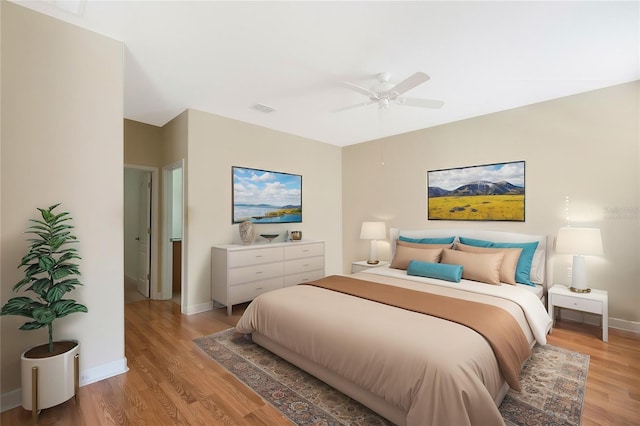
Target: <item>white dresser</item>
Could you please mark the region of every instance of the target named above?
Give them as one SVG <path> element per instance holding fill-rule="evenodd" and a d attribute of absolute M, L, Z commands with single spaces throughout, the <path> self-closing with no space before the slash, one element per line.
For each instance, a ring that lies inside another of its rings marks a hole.
<path fill-rule="evenodd" d="M 247 245 L 217 245 L 212 247 L 211 254 L 211 292 L 213 301 L 227 306 L 227 315 L 231 315 L 232 305 L 249 301 L 261 294 L 274 289 L 290 286 L 324 277 L 324 241 L 305 240 L 304 241 Z"/>

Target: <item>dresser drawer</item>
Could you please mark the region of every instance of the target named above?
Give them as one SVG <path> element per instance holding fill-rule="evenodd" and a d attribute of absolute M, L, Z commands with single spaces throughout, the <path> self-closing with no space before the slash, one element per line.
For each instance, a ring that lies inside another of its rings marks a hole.
<path fill-rule="evenodd" d="M 275 262 L 283 260 L 283 252 L 282 248 L 275 247 L 273 248 L 265 248 L 244 250 L 232 251 L 228 253 L 228 267 L 231 268 L 257 264 Z"/>
<path fill-rule="evenodd" d="M 563 295 L 554 294 L 551 295 L 552 299 L 552 303 L 554 306 L 567 308 L 587 312 L 598 314 L 603 314 L 603 305 L 601 301 L 583 299 L 576 297 L 567 296 Z"/>
<path fill-rule="evenodd" d="M 295 243 L 291 243 L 291 245 L 285 247 L 285 253 L 284 251 L 285 260 L 296 259 L 306 257 L 320 256 L 324 256 L 324 244 L 322 243 L 303 244 Z"/>
<path fill-rule="evenodd" d="M 263 293 L 283 287 L 283 281 L 282 277 L 278 277 L 265 280 L 257 281 L 252 283 L 233 286 L 229 288 L 229 304 L 235 304 L 245 302 L 253 299 Z"/>
<path fill-rule="evenodd" d="M 299 259 L 291 260 L 286 261 L 284 265 L 284 271 L 285 275 L 295 274 L 315 270 L 320 270 L 324 268 L 324 257 L 320 256 L 304 258 Z"/>
<path fill-rule="evenodd" d="M 284 286 L 287 287 L 296 285 L 302 283 L 316 280 L 320 279 L 324 277 L 324 270 L 314 270 L 316 271 L 311 271 L 303 273 L 297 274 L 288 275 L 284 277 Z"/>
<path fill-rule="evenodd" d="M 211 247 L 211 298 L 216 302 L 226 306 L 227 316 L 231 315 L 233 305 L 251 300 L 262 293 L 284 287 L 285 281 L 290 285 L 317 279 L 324 277 L 324 241 L 307 240 L 306 241 L 259 244 L 249 246 L 229 244 L 223 245 L 216 245 Z"/>
<path fill-rule="evenodd" d="M 282 276 L 283 274 L 283 262 L 277 262 L 275 263 L 268 263 L 251 266 L 233 268 L 228 270 L 228 285 L 233 286 L 244 283 Z"/>

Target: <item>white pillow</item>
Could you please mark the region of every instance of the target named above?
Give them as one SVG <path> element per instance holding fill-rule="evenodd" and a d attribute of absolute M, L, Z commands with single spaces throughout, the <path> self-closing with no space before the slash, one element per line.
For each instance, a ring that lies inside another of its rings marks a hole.
<path fill-rule="evenodd" d="M 530 272 L 530 280 L 535 283 L 539 284 L 543 284 L 545 281 L 545 250 L 536 250 L 532 259 L 532 264 Z"/>

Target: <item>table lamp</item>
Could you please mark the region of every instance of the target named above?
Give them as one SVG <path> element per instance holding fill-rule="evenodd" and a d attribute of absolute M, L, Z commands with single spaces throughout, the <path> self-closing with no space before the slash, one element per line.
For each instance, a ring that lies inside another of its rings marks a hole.
<path fill-rule="evenodd" d="M 380 262 L 377 258 L 377 240 L 384 239 L 386 238 L 386 228 L 384 222 L 363 222 L 362 225 L 360 238 L 370 240 L 370 249 L 369 258 L 367 261 L 368 264 L 377 264 Z"/>
<path fill-rule="evenodd" d="M 585 255 L 603 255 L 603 250 L 600 229 L 594 228 L 582 228 L 564 227 L 559 229 L 556 241 L 556 252 L 560 254 L 573 254 L 572 275 L 572 284 L 569 290 L 580 293 L 586 293 L 592 290 L 588 287 L 585 264 Z"/>

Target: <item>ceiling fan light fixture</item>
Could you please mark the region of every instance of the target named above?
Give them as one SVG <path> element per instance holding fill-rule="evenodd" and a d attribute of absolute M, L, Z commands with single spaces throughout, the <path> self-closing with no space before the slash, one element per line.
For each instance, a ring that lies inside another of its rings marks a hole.
<path fill-rule="evenodd" d="M 377 77 L 381 84 L 382 83 L 388 83 L 390 79 L 390 74 L 387 72 L 382 72 L 377 74 Z"/>

